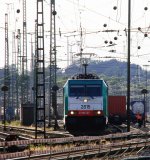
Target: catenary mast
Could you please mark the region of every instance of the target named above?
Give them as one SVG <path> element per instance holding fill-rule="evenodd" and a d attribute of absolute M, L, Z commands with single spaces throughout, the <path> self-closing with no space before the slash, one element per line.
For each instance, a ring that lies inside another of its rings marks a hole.
<path fill-rule="evenodd" d="M 27 74 L 27 29 L 26 14 L 26 0 L 23 0 L 23 49 L 22 53 L 23 51 L 22 58 L 22 81 L 21 85 L 22 85 L 21 89 L 22 95 L 22 100 L 21 98 L 22 102 L 20 103 L 24 104 L 28 102 L 28 81 L 27 77 L 28 79 Z"/>
<path fill-rule="evenodd" d="M 20 85 L 20 81 L 21 67 L 21 36 L 20 29 L 18 29 L 17 32 L 17 38 L 16 36 L 17 40 L 17 79 L 16 84 L 17 90 L 16 88 L 17 92 L 17 119 L 19 119 L 19 107 L 20 101 L 21 89 L 19 83 Z"/>
<path fill-rule="evenodd" d="M 38 138 L 38 134 L 41 135 L 43 135 L 45 139 L 45 61 L 44 44 L 44 22 L 43 5 L 43 0 L 37 0 L 37 33 L 36 39 L 37 37 L 36 46 L 36 55 L 35 60 L 36 58 L 35 67 L 35 75 L 36 85 L 35 89 L 36 95 L 35 99 L 36 105 L 35 125 L 35 138 Z M 37 129 L 37 128 L 40 124 L 42 128 L 43 126 L 43 129 L 40 133 Z"/>
<path fill-rule="evenodd" d="M 4 85 L 8 87 L 8 94 L 6 96 L 6 108 L 10 106 L 10 78 L 9 63 L 9 52 L 8 37 L 8 14 L 5 14 L 5 60 L 4 75 Z"/>
<path fill-rule="evenodd" d="M 14 111 L 15 111 L 16 107 L 17 108 L 16 106 L 17 102 L 16 104 L 17 100 L 16 102 L 17 98 L 17 93 L 16 88 L 17 90 L 16 86 L 17 82 L 16 84 L 17 80 L 16 82 L 17 78 L 16 69 L 16 42 L 15 44 L 16 40 L 15 32 L 13 32 L 12 35 L 12 60 L 11 75 L 11 106 Z"/>
<path fill-rule="evenodd" d="M 55 17 L 57 13 L 55 10 L 55 0 L 51 0 L 50 11 L 50 69 L 49 86 L 49 92 L 50 90 L 49 97 L 50 95 L 49 100 L 49 125 L 50 127 L 51 119 L 51 110 L 52 106 L 54 110 L 55 122 L 54 129 L 57 129 L 59 127 L 57 121 L 57 92 L 58 88 L 56 84 L 56 73 L 57 69 L 56 58 L 56 30 Z"/>

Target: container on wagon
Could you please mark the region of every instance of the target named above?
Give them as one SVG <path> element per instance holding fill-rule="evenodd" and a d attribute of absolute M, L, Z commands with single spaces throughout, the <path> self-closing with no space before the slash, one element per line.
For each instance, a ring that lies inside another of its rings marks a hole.
<path fill-rule="evenodd" d="M 108 109 L 109 117 L 119 117 L 120 121 L 122 121 L 126 120 L 126 96 L 108 96 Z"/>

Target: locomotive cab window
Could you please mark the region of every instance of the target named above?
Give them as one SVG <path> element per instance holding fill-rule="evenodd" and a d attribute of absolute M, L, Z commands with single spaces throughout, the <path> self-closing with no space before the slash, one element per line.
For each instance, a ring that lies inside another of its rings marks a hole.
<path fill-rule="evenodd" d="M 101 87 L 98 85 L 71 85 L 69 91 L 70 94 L 68 95 L 77 97 L 82 96 L 92 96 L 90 97 L 97 96 L 101 96 L 102 92 L 101 94 Z"/>
<path fill-rule="evenodd" d="M 70 96 L 84 96 L 85 92 L 85 89 L 84 85 L 72 85 L 71 84 L 70 89 L 69 93 L 70 91 Z"/>
<path fill-rule="evenodd" d="M 101 87 L 98 85 L 86 85 L 86 96 L 101 96 Z"/>

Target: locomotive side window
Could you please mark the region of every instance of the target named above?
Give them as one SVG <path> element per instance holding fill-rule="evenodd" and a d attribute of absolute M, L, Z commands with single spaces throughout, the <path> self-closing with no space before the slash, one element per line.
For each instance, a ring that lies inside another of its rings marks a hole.
<path fill-rule="evenodd" d="M 86 85 L 86 96 L 101 96 L 101 87 L 98 85 Z"/>
<path fill-rule="evenodd" d="M 85 89 L 84 85 L 71 85 L 70 88 L 70 96 L 78 96 L 76 97 L 80 96 L 84 96 L 85 92 Z"/>

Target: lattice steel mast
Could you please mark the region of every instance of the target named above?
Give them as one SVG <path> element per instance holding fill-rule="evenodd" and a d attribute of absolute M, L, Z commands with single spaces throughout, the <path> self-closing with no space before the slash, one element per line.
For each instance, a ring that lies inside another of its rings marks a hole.
<path fill-rule="evenodd" d="M 17 102 L 16 104 L 17 100 L 16 102 L 17 98 L 17 87 L 16 89 L 17 80 L 16 65 L 16 42 L 15 44 L 16 40 L 15 32 L 13 32 L 12 35 L 12 60 L 11 75 L 11 99 L 12 97 L 11 102 L 11 106 L 13 109 L 14 111 L 17 107 L 16 106 Z"/>
<path fill-rule="evenodd" d="M 28 102 L 28 84 L 27 69 L 27 30 L 26 15 L 26 0 L 23 0 L 23 48 L 22 63 L 22 85 L 21 89 L 22 87 L 22 104 L 24 104 Z"/>
<path fill-rule="evenodd" d="M 9 63 L 9 52 L 8 37 L 8 14 L 5 14 L 5 60 L 4 75 L 4 85 L 8 87 L 8 94 L 6 96 L 6 109 L 9 105 L 10 107 L 10 78 Z"/>
<path fill-rule="evenodd" d="M 35 38 L 34 36 L 35 44 L 35 49 L 34 62 L 34 78 L 33 91 L 33 103 L 36 104 L 36 64 L 37 50 L 37 20 L 35 20 Z"/>
<path fill-rule="evenodd" d="M 36 59 L 36 111 L 35 128 L 35 138 L 37 138 L 37 135 L 39 134 L 41 135 L 42 133 L 45 139 L 45 70 L 44 47 L 44 23 L 43 6 L 43 0 L 37 0 L 37 43 L 36 50 L 37 48 Z M 37 129 L 38 125 L 42 125 L 43 129 L 41 132 L 37 131 Z"/>
<path fill-rule="evenodd" d="M 17 91 L 17 119 L 19 119 L 19 106 L 21 91 L 20 93 L 21 90 L 20 85 L 20 81 L 21 67 L 21 36 L 20 29 L 18 29 L 17 32 L 17 79 L 16 83 Z"/>
<path fill-rule="evenodd" d="M 34 58 L 33 45 L 33 33 L 29 34 L 31 35 L 31 43 L 30 41 L 31 45 L 31 58 L 30 71 L 31 72 L 30 79 L 30 96 L 31 98 L 30 99 L 31 103 L 34 103 L 34 96 L 33 92 L 34 86 Z"/>
<path fill-rule="evenodd" d="M 58 88 L 56 84 L 56 73 L 57 69 L 56 58 L 56 36 L 55 17 L 57 13 L 55 10 L 55 0 L 51 0 L 50 11 L 51 11 L 50 14 L 51 12 L 50 19 L 50 71 L 49 88 L 50 93 L 49 96 L 50 94 L 49 100 L 49 126 L 51 122 L 51 117 L 50 113 L 51 114 L 50 110 L 51 112 L 51 107 L 55 108 L 54 109 L 55 123 L 55 124 L 54 128 L 56 129 L 58 128 L 57 117 L 57 92 L 56 92 Z"/>

